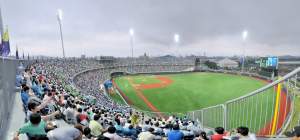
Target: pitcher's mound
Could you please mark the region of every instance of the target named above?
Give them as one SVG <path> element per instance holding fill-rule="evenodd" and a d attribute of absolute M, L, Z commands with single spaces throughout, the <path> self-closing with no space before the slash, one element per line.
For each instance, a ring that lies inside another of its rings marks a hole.
<path fill-rule="evenodd" d="M 146 80 L 140 80 L 143 81 L 148 81 Z"/>

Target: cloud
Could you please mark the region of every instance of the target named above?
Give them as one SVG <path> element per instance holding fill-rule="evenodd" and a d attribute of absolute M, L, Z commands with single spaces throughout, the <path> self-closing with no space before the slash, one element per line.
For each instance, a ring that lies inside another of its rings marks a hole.
<path fill-rule="evenodd" d="M 105 55 L 112 55 L 118 57 L 122 57 L 131 56 L 131 42 L 129 32 L 130 28 L 134 30 L 133 41 L 134 56 L 136 57 L 145 53 L 153 56 L 171 54 L 176 55 L 176 43 L 174 40 L 174 35 L 179 33 L 179 47 L 178 52 L 182 55 L 200 53 L 202 56 L 205 51 L 210 56 L 222 56 L 241 55 L 244 42 L 242 36 L 242 32 L 248 30 L 248 35 L 246 43 L 246 55 L 298 55 L 300 42 L 300 30 L 299 26 L 300 20 L 299 15 L 298 17 L 300 1 L 292 0 L 288 2 L 283 2 L 278 0 L 266 1 L 239 1 L 235 0 L 223 1 L 181 1 L 177 0 L 173 1 L 153 1 L 149 0 L 141 1 L 136 0 L 120 1 L 87 1 L 71 0 L 61 1 L 57 0 L 49 1 L 42 1 L 32 0 L 20 1 L 3 1 L 1 6 L 3 21 L 4 25 L 8 25 L 11 49 L 14 55 L 15 48 L 15 44 L 18 43 L 19 50 L 23 50 L 32 54 L 55 56 L 62 56 L 62 49 L 59 25 L 57 19 L 57 10 L 61 9 L 63 13 L 63 20 L 61 21 L 64 44 L 67 57 L 79 57 L 82 53 L 88 56 Z"/>

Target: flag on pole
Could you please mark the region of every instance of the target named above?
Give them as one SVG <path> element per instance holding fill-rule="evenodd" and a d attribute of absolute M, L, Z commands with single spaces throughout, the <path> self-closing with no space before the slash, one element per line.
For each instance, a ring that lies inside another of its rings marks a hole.
<path fill-rule="evenodd" d="M 29 52 L 28 54 L 28 61 L 29 59 Z"/>
<path fill-rule="evenodd" d="M 34 53 L 33 55 L 33 60 L 34 58 Z"/>
<path fill-rule="evenodd" d="M 23 60 L 24 58 L 24 50 L 23 52 Z M 22 50 L 23 50 L 23 49 L 22 48 Z"/>
<path fill-rule="evenodd" d="M 16 59 L 19 59 L 18 50 L 17 44 L 16 46 Z"/>
<path fill-rule="evenodd" d="M 10 52 L 9 38 L 8 35 L 8 30 L 6 27 L 6 30 L 3 36 L 1 46 L 1 51 L 0 49 L 1 53 L 2 58 L 3 57 L 7 57 L 7 56 Z"/>

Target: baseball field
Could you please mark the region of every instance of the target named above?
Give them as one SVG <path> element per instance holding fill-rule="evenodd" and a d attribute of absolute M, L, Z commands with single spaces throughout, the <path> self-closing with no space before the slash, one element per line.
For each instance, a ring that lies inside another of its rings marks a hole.
<path fill-rule="evenodd" d="M 226 102 L 247 94 L 267 85 L 267 82 L 252 78 L 242 76 L 225 74 L 211 73 L 190 73 L 186 74 L 160 75 L 130 76 L 116 77 L 113 81 L 134 106 L 145 111 L 172 112 L 187 114 L 187 111 L 191 111 L 226 103 Z M 250 129 L 256 132 L 260 130 L 265 126 L 265 121 L 269 124 L 272 117 L 272 107 L 270 102 L 273 98 L 274 94 L 270 94 L 268 97 L 266 93 L 264 94 L 260 94 L 253 100 L 254 106 L 257 102 L 258 107 L 250 108 L 242 114 L 243 116 L 247 113 L 251 114 L 251 112 L 258 115 L 263 114 L 261 120 L 263 121 L 258 121 L 254 116 L 245 121 L 244 123 L 252 124 L 252 128 Z M 239 119 L 241 115 L 237 115 L 231 116 L 228 110 L 228 118 Z M 252 98 L 243 101 L 247 105 L 252 103 Z M 267 100 L 261 100 L 263 99 L 269 98 L 269 105 L 266 109 Z M 232 121 L 232 126 L 237 125 L 235 121 Z M 271 88 L 270 93 L 276 93 Z M 236 111 L 238 109 L 234 108 L 230 110 Z M 242 107 L 244 107 L 243 103 L 240 103 Z"/>

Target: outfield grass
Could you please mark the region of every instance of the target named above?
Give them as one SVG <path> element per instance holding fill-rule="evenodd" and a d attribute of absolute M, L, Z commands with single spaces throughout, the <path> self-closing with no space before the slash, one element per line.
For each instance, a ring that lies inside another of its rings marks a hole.
<path fill-rule="evenodd" d="M 260 88 L 266 85 L 266 83 L 253 79 L 245 77 L 232 75 L 223 74 L 207 73 L 191 73 L 193 74 L 161 75 L 170 78 L 172 78 L 173 82 L 171 85 L 165 87 L 150 89 L 139 89 L 143 94 L 156 108 L 162 112 L 177 112 L 186 114 L 188 111 L 195 110 L 220 104 L 225 104 L 225 102 L 236 98 L 251 92 Z M 135 90 L 130 84 L 130 82 L 123 77 L 118 77 L 114 80 L 119 87 L 132 103 L 136 105 L 136 106 L 145 105 L 138 100 L 142 100 L 138 94 Z M 132 76 L 129 78 L 138 78 L 138 76 Z M 128 86 L 126 89 L 126 83 Z M 139 80 L 137 79 L 131 79 L 134 80 Z"/>
<path fill-rule="evenodd" d="M 120 103 L 124 105 L 126 105 L 126 104 L 118 93 L 112 93 L 114 94 L 109 94 L 109 97 Z"/>
<path fill-rule="evenodd" d="M 247 77 L 232 75 L 212 73 L 193 73 L 191 74 L 160 75 L 168 78 L 172 78 L 173 82 L 171 85 L 159 88 L 149 89 L 140 89 L 141 93 L 161 112 L 175 112 L 187 114 L 187 111 L 191 111 L 226 103 L 228 101 L 239 97 L 254 91 L 267 85 L 267 84 L 261 81 Z M 265 122 L 268 123 L 273 115 L 272 114 L 272 107 L 274 90 L 271 88 L 269 92 L 269 97 L 266 91 L 263 95 L 261 93 L 253 97 L 253 102 L 251 97 L 244 100 L 239 102 L 239 107 L 234 107 L 234 104 L 228 108 L 228 116 L 227 117 L 232 119 L 228 123 L 230 127 L 236 127 L 240 125 L 246 125 L 246 118 L 248 128 L 251 123 L 251 131 L 257 131 L 264 127 Z M 130 85 L 129 81 L 124 79 L 124 77 L 119 77 L 114 80 L 119 87 L 132 103 L 138 107 L 143 106 L 143 110 L 151 111 L 149 107 L 145 109 L 146 104 L 131 85 L 127 87 L 121 85 Z M 262 98 L 269 99 L 269 105 L 267 108 L 265 99 L 262 103 Z M 214 118 L 205 118 L 207 123 Z M 214 127 L 223 122 L 219 122 L 219 124 L 209 124 Z M 250 106 L 247 113 L 248 102 Z M 244 117 L 244 122 L 239 119 Z M 138 76 L 132 76 L 132 78 L 138 78 Z M 251 106 L 252 102 L 254 105 L 252 110 Z M 232 115 L 231 111 L 237 115 Z M 246 107 L 244 112 L 244 103 Z M 246 117 L 248 112 L 248 120 Z M 239 113 L 241 108 L 243 110 Z M 251 120 L 251 113 L 253 114 Z M 256 116 L 256 110 L 258 114 Z M 257 110 L 256 107 L 256 102 L 257 104 Z"/>

